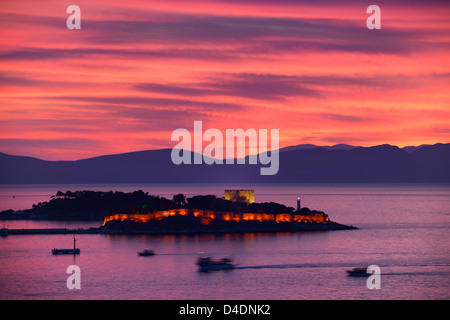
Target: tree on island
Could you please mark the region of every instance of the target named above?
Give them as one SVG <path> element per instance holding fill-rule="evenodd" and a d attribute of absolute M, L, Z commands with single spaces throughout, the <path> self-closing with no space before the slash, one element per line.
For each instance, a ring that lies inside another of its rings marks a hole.
<path fill-rule="evenodd" d="M 305 207 L 302 208 L 296 212 L 302 215 L 308 215 L 312 212 L 311 211 L 309 208 Z"/>
<path fill-rule="evenodd" d="M 223 198 L 220 198 L 214 195 L 198 195 L 187 199 L 186 208 L 195 209 L 211 210 L 215 211 L 236 212 L 241 212 L 247 208 L 247 203 L 243 202 L 232 202 Z"/>
<path fill-rule="evenodd" d="M 291 213 L 295 212 L 293 207 L 288 207 L 284 205 L 273 202 L 266 202 L 264 203 L 254 203 L 250 204 L 247 209 L 249 211 L 247 212 L 258 213 L 276 214 L 281 213 Z"/>
<path fill-rule="evenodd" d="M 117 192 L 110 191 L 106 192 L 98 191 L 71 191 L 69 190 L 65 192 L 59 191 L 47 202 L 40 202 L 37 204 L 33 204 L 32 208 L 24 211 L 32 213 L 37 217 L 60 220 L 102 220 L 106 216 L 118 213 L 125 214 L 145 214 L 157 211 L 163 211 L 180 208 L 210 210 L 213 211 L 243 213 L 265 213 L 269 214 L 288 213 L 294 213 L 294 208 L 273 202 L 257 203 L 253 203 L 249 204 L 243 201 L 230 201 L 214 195 L 199 195 L 188 198 L 183 194 L 175 194 L 172 199 L 151 195 L 141 190 L 127 193 L 116 191 Z M 307 208 L 301 208 L 300 214 L 309 214 L 311 211 Z M 11 212 L 3 211 L 0 216 L 12 216 Z"/>
<path fill-rule="evenodd" d="M 103 220 L 104 216 L 119 213 L 135 213 L 140 210 L 143 212 L 152 212 L 156 210 L 168 210 L 176 207 L 174 203 L 170 200 L 156 196 L 151 195 L 141 190 L 128 193 L 108 191 L 109 192 L 95 191 L 70 191 L 64 192 L 58 191 L 50 201 L 34 204 L 30 210 L 37 216 L 47 217 L 49 219 L 76 220 Z"/>
<path fill-rule="evenodd" d="M 181 194 L 174 195 L 172 200 L 174 203 L 175 204 L 182 207 L 186 204 L 186 196 L 180 193 Z"/>

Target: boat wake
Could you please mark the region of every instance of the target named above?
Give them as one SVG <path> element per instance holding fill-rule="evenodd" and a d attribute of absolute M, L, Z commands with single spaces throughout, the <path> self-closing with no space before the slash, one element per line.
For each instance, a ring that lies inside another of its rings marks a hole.
<path fill-rule="evenodd" d="M 332 267 L 330 266 L 323 266 L 315 264 L 282 264 L 278 265 L 269 265 L 249 266 L 238 266 L 234 269 L 261 269 L 272 268 L 276 269 L 293 268 L 315 268 Z"/>
<path fill-rule="evenodd" d="M 247 266 L 237 266 L 233 269 L 292 269 L 299 268 L 297 269 L 304 268 L 328 268 L 337 269 L 341 270 L 344 266 L 329 265 L 313 264 L 279 264 L 277 265 L 269 265 Z M 388 272 L 382 272 L 381 274 L 384 276 L 400 276 L 423 275 L 431 275 L 429 276 L 438 275 L 446 275 L 450 274 L 450 270 L 429 270 L 425 271 L 421 270 L 414 271 L 398 272 L 389 270 Z"/>

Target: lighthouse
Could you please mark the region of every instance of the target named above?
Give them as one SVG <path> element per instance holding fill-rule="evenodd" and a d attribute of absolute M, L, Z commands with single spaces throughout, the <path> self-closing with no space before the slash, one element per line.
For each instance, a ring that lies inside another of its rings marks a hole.
<path fill-rule="evenodd" d="M 301 202 L 300 197 L 298 197 L 297 202 L 297 211 L 300 211 L 301 207 Z"/>

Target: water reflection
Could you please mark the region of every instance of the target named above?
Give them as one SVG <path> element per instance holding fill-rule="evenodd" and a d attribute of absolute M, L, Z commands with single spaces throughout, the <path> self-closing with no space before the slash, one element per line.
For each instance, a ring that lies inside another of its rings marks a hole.
<path fill-rule="evenodd" d="M 326 211 L 332 220 L 358 226 L 358 230 L 324 232 L 176 235 L 79 235 L 76 242 L 81 251 L 80 256 L 51 256 L 51 249 L 71 242 L 72 235 L 10 236 L 0 239 L 0 298 L 9 299 L 227 299 L 389 299 L 450 299 L 450 238 L 449 187 L 359 186 L 286 186 L 282 187 L 264 186 L 256 188 L 259 201 L 274 201 L 289 205 L 293 195 L 303 193 L 305 206 Z M 375 292 L 367 289 L 364 280 L 348 277 L 345 270 L 366 263 L 380 265 L 382 276 L 382 290 Z M 210 255 L 217 258 L 230 256 L 239 265 L 228 272 L 200 274 L 195 263 L 199 255 Z M 81 267 L 82 289 L 75 294 L 66 288 L 66 269 L 71 263 Z M 24 225 L 30 228 L 52 228 L 69 227 L 66 222 L 31 221 L 3 221 L 9 228 L 20 228 Z M 141 257 L 136 253 L 146 248 L 156 251 L 154 257 Z M 164 192 L 183 192 L 167 187 Z M 194 194 L 201 194 L 200 189 L 192 189 Z M 88 226 L 97 227 L 101 221 Z M 211 188 L 204 188 L 204 192 L 211 192 Z"/>

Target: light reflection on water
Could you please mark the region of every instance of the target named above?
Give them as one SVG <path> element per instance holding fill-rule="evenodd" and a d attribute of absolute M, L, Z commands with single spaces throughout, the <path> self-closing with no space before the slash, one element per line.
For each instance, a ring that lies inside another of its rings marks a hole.
<path fill-rule="evenodd" d="M 302 198 L 303 206 L 325 211 L 333 221 L 358 226 L 358 230 L 299 233 L 258 234 L 129 236 L 125 235 L 77 235 L 77 245 L 81 250 L 80 256 L 52 256 L 51 248 L 72 247 L 72 235 L 29 235 L 0 238 L 0 298 L 5 299 L 244 299 L 450 299 L 450 249 L 449 245 L 450 211 L 450 188 L 446 186 L 419 186 L 415 185 L 389 186 L 378 185 L 280 186 L 254 186 L 257 202 L 272 201 L 294 206 L 298 193 Z M 203 273 L 198 272 L 195 262 L 199 255 L 210 255 L 218 258 L 231 256 L 239 266 L 234 270 Z M 379 265 L 382 273 L 381 290 L 368 290 L 364 278 L 347 277 L 345 270 L 367 264 Z M 25 221 L 1 221 L 10 228 L 21 228 L 97 226 L 101 223 Z M 78 290 L 67 290 L 65 269 L 72 263 L 81 267 L 82 288 Z M 14 194 L 42 194 L 59 186 L 48 187 L 28 186 L 23 188 L 15 187 Z M 219 193 L 230 186 L 203 187 L 194 186 L 187 190 L 196 194 Z M 164 186 L 158 190 L 167 195 L 183 192 L 178 185 L 174 187 Z M 146 248 L 155 250 L 156 256 L 140 257 L 136 253 Z M 61 190 L 82 190 L 94 188 L 73 188 L 68 187 Z M 132 191 L 137 189 L 155 192 L 134 186 L 126 186 Z M 107 192 L 115 186 L 102 186 Z M 0 196 L 9 192 L 3 186 Z"/>

